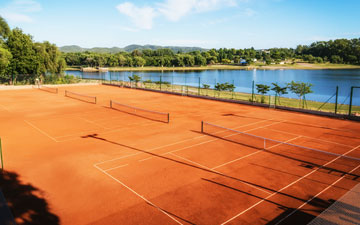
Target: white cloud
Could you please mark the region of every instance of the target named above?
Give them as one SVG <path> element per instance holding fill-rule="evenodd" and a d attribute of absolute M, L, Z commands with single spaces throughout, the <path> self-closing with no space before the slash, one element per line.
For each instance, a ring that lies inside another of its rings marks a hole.
<path fill-rule="evenodd" d="M 158 7 L 158 11 L 171 21 L 177 21 L 188 14 L 193 13 L 199 13 L 209 11 L 217 10 L 223 7 L 232 7 L 237 5 L 236 0 L 165 0 L 165 2 L 156 4 Z"/>
<path fill-rule="evenodd" d="M 119 12 L 129 17 L 132 21 L 138 28 L 145 29 L 151 29 L 153 25 L 153 19 L 156 17 L 156 13 L 153 7 L 138 7 L 129 2 L 125 2 L 125 3 L 120 4 L 116 7 Z"/>
<path fill-rule="evenodd" d="M 42 9 L 41 4 L 33 0 L 13 0 L 7 5 L 3 8 L 0 8 L 0 14 L 7 20 L 11 22 L 20 23 L 30 23 L 34 21 L 30 16 L 29 14 L 30 14 L 41 11 Z"/>
<path fill-rule="evenodd" d="M 244 2 L 249 0 L 163 0 L 163 2 L 157 2 L 154 6 L 136 7 L 133 3 L 129 2 L 125 2 L 120 4 L 116 7 L 119 12 L 129 17 L 136 26 L 141 29 L 151 29 L 153 26 L 153 19 L 159 16 L 164 16 L 167 20 L 175 22 L 179 20 L 187 15 L 194 13 L 199 13 L 218 10 L 225 7 L 235 7 L 239 1 Z"/>
<path fill-rule="evenodd" d="M 22 14 L 8 12 L 4 12 L 3 14 L 2 12 L 2 15 L 6 20 L 17 23 L 22 23 L 20 22 L 28 23 L 32 23 L 33 21 L 34 20 L 30 17 L 26 15 Z"/>

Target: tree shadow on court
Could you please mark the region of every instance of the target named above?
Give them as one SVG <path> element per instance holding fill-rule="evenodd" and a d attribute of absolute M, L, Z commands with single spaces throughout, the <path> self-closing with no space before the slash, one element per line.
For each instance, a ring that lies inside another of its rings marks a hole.
<path fill-rule="evenodd" d="M 23 183 L 17 173 L 8 171 L 4 171 L 1 173 L 0 171 L 0 187 L 6 200 L 8 206 L 13 216 L 17 225 L 57 225 L 61 223 L 58 216 L 52 213 L 47 202 L 43 197 L 42 191 L 28 183 Z M 8 221 L 4 224 L 12 224 L 11 221 Z M 9 220 L 13 218 L 7 218 Z M 0 224 L 3 224 L 1 220 Z"/>

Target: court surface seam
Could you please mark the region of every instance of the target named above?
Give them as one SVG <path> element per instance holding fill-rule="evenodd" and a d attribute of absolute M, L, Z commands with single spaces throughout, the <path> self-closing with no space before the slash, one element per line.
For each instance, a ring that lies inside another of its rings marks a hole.
<path fill-rule="evenodd" d="M 360 147 L 360 145 L 339 156 L 326 163 L 314 170 L 308 173 L 294 181 L 287 185 L 270 195 L 264 198 L 248 208 L 244 210 L 228 220 L 222 223 L 221 225 L 223 225 L 235 219 L 241 215 L 255 207 L 266 200 L 282 191 L 303 179 L 316 172 L 321 168 L 326 166 L 331 163 L 343 156 L 355 150 Z"/>

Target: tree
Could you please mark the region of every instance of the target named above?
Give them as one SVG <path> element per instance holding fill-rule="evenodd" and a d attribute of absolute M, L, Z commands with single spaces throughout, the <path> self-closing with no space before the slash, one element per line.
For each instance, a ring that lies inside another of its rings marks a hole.
<path fill-rule="evenodd" d="M 270 86 L 262 84 L 256 84 L 256 86 L 257 92 L 261 94 L 261 103 L 264 103 L 265 101 L 265 97 L 264 95 L 270 90 Z"/>
<path fill-rule="evenodd" d="M 287 87 L 285 86 L 286 87 L 281 87 L 276 83 L 272 83 L 273 87 L 274 86 L 271 90 L 275 92 L 275 103 L 276 103 L 277 98 L 280 105 L 280 96 L 284 94 L 285 94 L 289 93 L 287 91 Z"/>
<path fill-rule="evenodd" d="M 208 89 L 210 89 L 210 85 L 206 84 L 203 84 L 203 89 L 207 90 L 206 91 L 206 96 L 208 93 Z"/>
<path fill-rule="evenodd" d="M 6 21 L 0 16 L 0 45 L 1 43 L 1 42 L 5 41 L 10 34 L 11 31 Z"/>
<path fill-rule="evenodd" d="M 10 63 L 11 57 L 12 59 L 12 54 L 6 49 L 0 47 L 0 82 L 9 82 L 11 78 L 6 72 L 6 69 Z"/>
<path fill-rule="evenodd" d="M 138 85 L 138 83 L 141 79 L 141 77 L 137 75 L 134 74 L 134 75 L 128 77 L 130 81 L 130 83 L 132 82 L 136 82 L 135 83 L 136 88 Z"/>
<path fill-rule="evenodd" d="M 305 96 L 305 95 L 314 92 L 311 90 L 312 84 L 308 83 L 298 82 L 291 81 L 291 83 L 287 83 L 287 87 L 288 89 L 299 97 L 299 105 L 301 105 L 301 101 L 303 102 L 302 107 L 303 109 L 306 101 Z"/>

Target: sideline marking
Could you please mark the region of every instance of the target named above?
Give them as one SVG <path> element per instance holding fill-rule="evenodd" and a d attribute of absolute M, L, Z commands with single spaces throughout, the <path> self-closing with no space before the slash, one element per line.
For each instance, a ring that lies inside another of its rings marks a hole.
<path fill-rule="evenodd" d="M 229 222 L 243 214 L 248 211 L 255 207 L 266 200 L 273 196 L 289 187 L 303 179 L 314 173 L 323 167 L 324 167 L 338 159 L 343 156 L 355 150 L 360 147 L 360 145 L 356 147 L 341 155 L 326 163 L 314 170 L 306 174 L 298 179 L 294 181 L 282 188 L 270 195 L 265 198 L 264 198 L 248 208 L 244 210 L 228 220 L 222 223 L 221 225 L 223 225 Z"/>
<path fill-rule="evenodd" d="M 320 192 L 314 196 L 306 202 L 304 203 L 292 212 L 282 219 L 277 223 L 274 225 L 278 225 L 279 224 L 287 218 L 292 215 L 301 208 L 307 204 L 315 198 L 327 190 L 331 187 L 332 187 L 344 178 L 344 177 L 345 176 L 341 177 L 337 180 L 324 189 Z M 360 165 L 359 165 L 353 169 L 347 173 L 351 173 L 359 168 L 360 168 Z"/>
<path fill-rule="evenodd" d="M 5 111 L 10 112 L 12 112 L 8 109 L 6 109 L 8 108 L 2 105 L 0 105 Z"/>
<path fill-rule="evenodd" d="M 153 203 L 148 200 L 144 197 L 136 192 L 136 191 L 132 189 L 128 186 L 126 185 L 122 182 L 114 177 L 110 174 L 98 167 L 99 166 L 94 165 L 95 167 L 108 176 L 124 187 L 126 188 L 137 196 L 144 200 L 146 202 L 154 207 L 160 211 L 179 224 L 183 224 L 177 220 L 170 215 L 159 207 Z"/>
<path fill-rule="evenodd" d="M 49 138 L 55 142 L 60 142 L 58 141 L 54 138 L 48 134 L 44 131 L 34 125 L 26 120 L 24 120 L 26 123 L 32 127 L 37 130 L 41 133 Z"/>
<path fill-rule="evenodd" d="M 112 168 L 106 169 L 103 170 L 105 171 L 109 171 L 119 168 L 128 166 L 130 164 L 126 164 L 118 166 Z"/>

